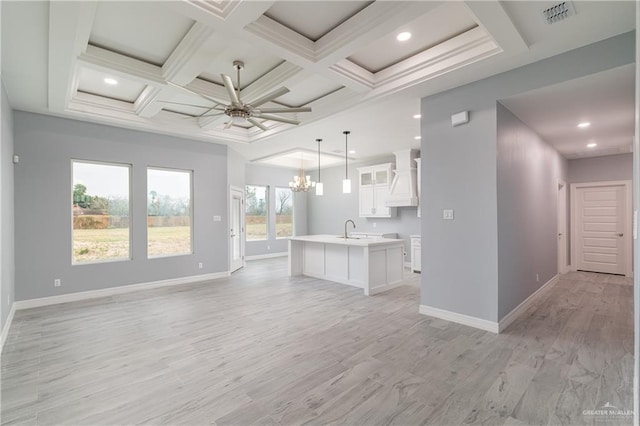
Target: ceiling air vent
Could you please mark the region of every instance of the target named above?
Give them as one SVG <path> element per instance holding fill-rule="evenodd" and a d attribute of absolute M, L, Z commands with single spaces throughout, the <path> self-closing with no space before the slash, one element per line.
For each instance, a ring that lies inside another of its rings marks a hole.
<path fill-rule="evenodd" d="M 575 14 L 575 10 L 571 2 L 572 1 L 564 1 L 548 8 L 542 10 L 543 17 L 545 21 L 549 24 L 553 24 L 561 21 Z"/>

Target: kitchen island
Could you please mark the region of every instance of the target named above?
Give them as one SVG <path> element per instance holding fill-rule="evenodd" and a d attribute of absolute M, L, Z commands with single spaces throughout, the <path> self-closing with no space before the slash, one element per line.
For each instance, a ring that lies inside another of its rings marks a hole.
<path fill-rule="evenodd" d="M 374 238 L 346 238 L 334 235 L 311 235 L 294 237 L 289 238 L 289 276 L 304 275 L 362 288 L 365 295 L 371 295 L 385 291 L 401 284 L 403 279 L 404 249 L 404 240 L 400 239 Z"/>

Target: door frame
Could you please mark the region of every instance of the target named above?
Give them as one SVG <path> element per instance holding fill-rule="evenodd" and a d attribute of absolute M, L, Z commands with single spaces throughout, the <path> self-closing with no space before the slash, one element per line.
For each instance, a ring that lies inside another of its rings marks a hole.
<path fill-rule="evenodd" d="M 633 266 L 632 255 L 633 251 L 632 242 L 632 217 L 633 213 L 632 206 L 632 180 L 621 180 L 619 181 L 607 181 L 576 183 L 572 183 L 570 187 L 571 225 L 571 271 L 576 271 L 577 261 L 576 257 L 577 251 L 577 210 L 576 205 L 577 201 L 576 194 L 576 190 L 580 188 L 584 188 L 608 186 L 624 186 L 625 190 L 625 209 L 626 215 L 624 229 L 626 245 L 624 256 L 622 260 L 624 273 L 626 277 L 633 277 Z"/>
<path fill-rule="evenodd" d="M 245 216 L 244 212 L 245 192 L 242 188 L 231 185 L 229 187 L 229 217 L 228 250 L 229 256 L 228 267 L 230 272 L 233 272 L 232 267 L 232 260 L 233 256 L 232 249 L 231 225 L 233 220 L 233 201 L 234 195 L 240 195 L 241 202 L 240 215 L 240 224 L 241 228 L 240 233 L 240 253 L 242 260 L 242 268 L 246 266 L 245 253 Z"/>
<path fill-rule="evenodd" d="M 567 255 L 569 239 L 567 222 L 568 216 L 567 187 L 566 181 L 557 178 L 557 237 L 564 236 L 563 244 L 558 237 L 558 251 L 557 255 L 558 273 L 563 274 L 567 273 L 569 269 L 568 255 Z M 564 205 L 564 215 L 562 212 L 561 205 Z"/>

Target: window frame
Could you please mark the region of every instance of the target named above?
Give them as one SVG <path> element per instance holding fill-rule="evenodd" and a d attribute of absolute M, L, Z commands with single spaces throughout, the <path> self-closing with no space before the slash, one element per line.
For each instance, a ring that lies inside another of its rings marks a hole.
<path fill-rule="evenodd" d="M 296 214 L 295 216 L 294 195 L 294 191 L 288 187 L 282 186 L 274 186 L 274 198 L 277 198 L 278 189 L 285 189 L 291 191 L 291 211 L 292 221 L 291 219 L 292 232 L 291 236 L 278 237 L 277 228 L 277 219 L 278 215 L 276 211 L 275 212 L 276 206 L 274 202 L 273 211 L 275 230 L 275 240 L 284 240 L 296 236 L 295 227 L 295 222 Z"/>
<path fill-rule="evenodd" d="M 122 163 L 94 160 L 90 160 L 71 158 L 70 162 L 71 178 L 71 189 L 70 193 L 71 203 L 71 227 L 71 267 L 79 266 L 119 262 L 127 262 L 133 260 L 133 222 L 132 218 L 133 208 L 133 165 L 129 163 Z M 74 234 L 74 216 L 73 212 L 74 200 L 73 194 L 75 185 L 74 163 L 110 166 L 125 167 L 128 169 L 128 214 L 129 221 L 128 226 L 128 257 L 85 261 L 75 261 L 74 250 L 74 245 L 75 241 Z"/>
<path fill-rule="evenodd" d="M 270 220 L 271 214 L 270 207 L 271 209 L 270 193 L 270 185 L 245 184 L 245 189 L 244 193 L 245 205 L 244 217 L 245 227 L 245 241 L 250 243 L 255 242 L 262 242 L 270 240 Z M 247 198 L 247 187 L 258 187 L 265 188 L 265 207 L 266 227 L 265 238 L 261 239 L 248 239 L 248 229 L 247 222 L 246 218 L 247 214 L 246 210 L 248 205 Z"/>
<path fill-rule="evenodd" d="M 155 166 L 146 166 L 146 171 L 145 175 L 146 183 L 145 187 L 146 191 L 145 196 L 145 218 L 146 242 L 145 246 L 146 252 L 146 260 L 152 260 L 173 257 L 190 256 L 194 254 L 194 174 L 194 170 L 186 169 L 181 169 L 173 167 Z M 190 230 L 190 251 L 187 253 L 178 253 L 155 255 L 151 256 L 149 253 L 149 227 L 148 223 L 149 213 L 149 170 L 165 171 L 187 173 L 189 174 L 189 212 L 190 222 L 189 226 Z"/>

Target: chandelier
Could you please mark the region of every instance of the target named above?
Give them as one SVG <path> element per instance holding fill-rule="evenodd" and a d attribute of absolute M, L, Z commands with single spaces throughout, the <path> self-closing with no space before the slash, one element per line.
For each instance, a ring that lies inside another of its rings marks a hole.
<path fill-rule="evenodd" d="M 292 191 L 297 192 L 307 192 L 311 188 L 315 187 L 316 182 L 311 181 L 310 175 L 305 175 L 304 167 L 301 167 L 299 175 L 294 176 L 292 181 L 289 182 L 289 187 Z"/>

